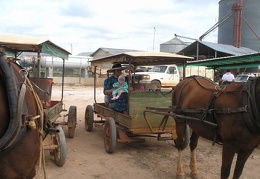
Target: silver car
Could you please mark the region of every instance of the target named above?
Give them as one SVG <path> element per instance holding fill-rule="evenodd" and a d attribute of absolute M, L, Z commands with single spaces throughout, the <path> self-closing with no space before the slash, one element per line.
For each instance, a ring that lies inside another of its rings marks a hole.
<path fill-rule="evenodd" d="M 234 80 L 236 82 L 246 82 L 249 78 L 253 78 L 254 76 L 255 75 L 244 74 L 240 74 L 236 76 Z"/>

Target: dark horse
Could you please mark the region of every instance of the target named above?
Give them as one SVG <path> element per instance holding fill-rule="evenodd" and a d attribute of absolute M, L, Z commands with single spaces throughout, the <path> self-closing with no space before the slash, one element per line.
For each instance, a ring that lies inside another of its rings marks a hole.
<path fill-rule="evenodd" d="M 198 178 L 198 172 L 196 164 L 196 155 L 195 150 L 198 143 L 199 136 L 213 141 L 213 143 L 223 144 L 221 172 L 221 179 L 225 179 L 229 178 L 231 165 L 235 154 L 237 154 L 237 159 L 234 171 L 233 178 L 237 179 L 241 176 L 245 163 L 255 148 L 259 146 L 260 138 L 260 78 L 258 77 L 251 80 L 245 83 L 233 83 L 229 85 L 221 87 L 216 84 L 209 79 L 198 76 L 192 76 L 185 79 L 178 84 L 174 90 L 172 101 L 174 112 L 174 116 L 176 123 L 176 129 L 178 138 L 175 142 L 179 152 L 179 157 L 177 169 L 177 174 L 178 178 L 184 178 L 184 172 L 182 164 L 182 151 L 185 147 L 185 130 L 187 123 L 192 130 L 192 134 L 190 138 L 190 151 L 191 149 L 190 166 L 191 172 L 190 174 L 192 178 Z"/>
<path fill-rule="evenodd" d="M 0 179 L 11 178 L 19 178 L 23 179 L 28 178 L 33 178 L 36 174 L 36 164 L 39 158 L 40 152 L 40 132 L 38 128 L 39 124 L 39 112 L 36 99 L 26 80 L 25 75 L 26 75 L 16 63 L 7 60 L 2 52 L 0 52 L 0 172 Z"/>

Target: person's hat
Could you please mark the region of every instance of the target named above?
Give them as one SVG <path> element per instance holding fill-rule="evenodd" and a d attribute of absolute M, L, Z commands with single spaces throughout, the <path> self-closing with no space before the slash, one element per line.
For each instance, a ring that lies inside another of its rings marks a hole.
<path fill-rule="evenodd" d="M 124 66 L 123 68 L 121 64 L 114 64 L 111 69 L 108 70 L 108 72 L 112 72 L 116 70 L 122 70 L 126 69 Z"/>
<path fill-rule="evenodd" d="M 230 69 L 227 69 L 226 72 L 230 72 Z"/>

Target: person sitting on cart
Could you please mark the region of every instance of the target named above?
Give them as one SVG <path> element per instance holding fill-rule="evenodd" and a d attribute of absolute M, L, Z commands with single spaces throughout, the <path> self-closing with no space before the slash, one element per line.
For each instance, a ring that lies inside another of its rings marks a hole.
<path fill-rule="evenodd" d="M 113 73 L 112 76 L 108 77 L 104 82 L 104 92 L 103 90 L 104 95 L 109 95 L 109 98 L 107 99 L 110 99 L 112 98 L 112 92 L 115 90 L 113 86 L 114 83 L 118 82 L 118 77 L 122 74 L 122 70 L 126 68 L 124 68 L 120 65 L 122 64 L 114 64 L 110 70 L 107 72 L 111 72 Z M 112 102 L 113 104 L 113 109 L 117 111 L 122 113 L 126 113 L 126 111 L 128 107 L 128 103 L 127 99 L 128 97 L 128 93 L 124 92 L 125 93 L 122 93 L 118 99 L 112 101 L 112 99 L 110 102 L 110 103 Z"/>
<path fill-rule="evenodd" d="M 123 74 L 121 74 L 118 78 L 118 82 L 114 83 L 113 86 L 115 89 L 116 90 L 112 91 L 113 98 L 111 99 L 114 100 L 118 99 L 123 92 L 129 93 L 128 92 L 128 85 L 126 81 L 125 83 L 125 78 Z"/>

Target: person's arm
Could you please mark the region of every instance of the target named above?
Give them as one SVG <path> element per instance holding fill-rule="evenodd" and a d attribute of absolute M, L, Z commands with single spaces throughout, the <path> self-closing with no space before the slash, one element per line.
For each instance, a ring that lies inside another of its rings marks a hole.
<path fill-rule="evenodd" d="M 222 77 L 223 82 L 225 79 L 225 73 Z"/>
<path fill-rule="evenodd" d="M 235 78 L 233 74 L 232 73 L 232 81 L 233 83 Z"/>
<path fill-rule="evenodd" d="M 112 93 L 113 89 L 113 87 L 111 90 L 111 83 L 109 79 L 109 78 L 105 80 L 104 83 L 104 92 L 103 90 L 104 95 L 110 95 Z"/>
<path fill-rule="evenodd" d="M 104 90 L 104 94 L 106 95 L 110 95 L 112 93 L 113 89 L 108 89 L 110 90 Z"/>

